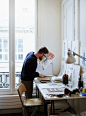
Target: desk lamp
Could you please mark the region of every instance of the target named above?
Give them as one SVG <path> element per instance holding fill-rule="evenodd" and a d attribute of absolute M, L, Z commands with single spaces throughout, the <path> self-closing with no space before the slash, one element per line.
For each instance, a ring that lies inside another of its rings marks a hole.
<path fill-rule="evenodd" d="M 70 50 L 68 50 L 68 57 L 66 61 L 67 64 L 70 64 L 75 62 L 76 61 L 74 57 L 75 55 L 81 58 L 86 61 L 86 58 L 82 56 L 81 56 L 78 54 Z M 72 53 L 71 52 L 73 52 L 73 56 Z"/>

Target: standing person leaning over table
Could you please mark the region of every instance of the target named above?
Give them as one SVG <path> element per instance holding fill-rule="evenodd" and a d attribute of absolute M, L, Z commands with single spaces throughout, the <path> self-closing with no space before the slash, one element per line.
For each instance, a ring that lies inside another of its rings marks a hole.
<path fill-rule="evenodd" d="M 36 73 L 37 63 L 37 59 L 42 60 L 46 54 L 48 54 L 49 51 L 48 50 L 46 47 L 41 47 L 36 53 L 32 52 L 28 53 L 24 61 L 21 73 L 21 82 L 25 85 L 26 89 L 27 89 L 26 94 L 28 98 L 32 98 L 33 86 L 33 79 L 36 77 L 41 77 L 42 78 L 46 75 L 41 74 L 37 72 Z"/>

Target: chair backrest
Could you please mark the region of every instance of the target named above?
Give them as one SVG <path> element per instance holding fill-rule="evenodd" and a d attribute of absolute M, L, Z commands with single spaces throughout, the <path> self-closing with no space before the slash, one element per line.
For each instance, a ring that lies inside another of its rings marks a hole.
<path fill-rule="evenodd" d="M 23 107 L 25 112 L 25 116 L 28 116 L 24 105 L 23 103 L 22 96 L 23 92 L 27 91 L 25 85 L 22 83 L 21 83 L 18 88 L 17 91 L 18 89 L 18 95 L 19 93 L 20 100 L 22 104 L 22 108 Z"/>
<path fill-rule="evenodd" d="M 25 85 L 22 83 L 21 83 L 18 88 L 18 92 L 20 96 L 21 98 L 21 96 L 23 93 L 23 92 L 27 91 Z"/>

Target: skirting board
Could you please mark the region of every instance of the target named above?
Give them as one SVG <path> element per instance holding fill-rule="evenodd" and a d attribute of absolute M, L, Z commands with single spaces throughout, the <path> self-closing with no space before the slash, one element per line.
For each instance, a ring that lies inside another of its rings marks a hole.
<path fill-rule="evenodd" d="M 17 113 L 22 113 L 22 108 L 18 108 L 16 109 L 0 109 L 0 114 L 4 114 Z"/>

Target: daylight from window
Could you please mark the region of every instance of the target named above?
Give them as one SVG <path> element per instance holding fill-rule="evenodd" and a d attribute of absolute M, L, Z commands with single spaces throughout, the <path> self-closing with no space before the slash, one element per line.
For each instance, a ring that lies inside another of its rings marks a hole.
<path fill-rule="evenodd" d="M 35 7 L 34 0 L 15 0 L 15 88 L 21 83 L 20 78 L 20 74 L 22 67 L 24 59 L 27 53 L 31 51 L 35 51 L 35 33 L 34 35 L 35 20 L 34 5 Z M 3 88 L 9 88 L 10 81 L 9 74 L 9 0 L 4 0 L 2 1 L 0 0 L 0 89 Z"/>

